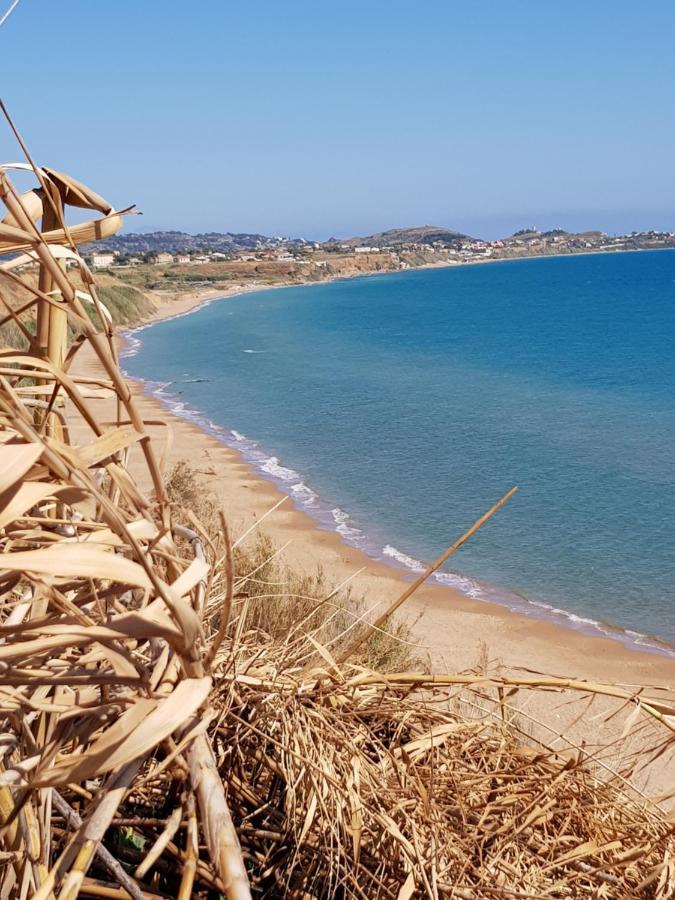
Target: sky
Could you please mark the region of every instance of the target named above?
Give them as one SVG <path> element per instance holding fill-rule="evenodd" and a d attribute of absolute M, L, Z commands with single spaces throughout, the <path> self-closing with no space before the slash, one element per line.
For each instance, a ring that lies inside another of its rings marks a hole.
<path fill-rule="evenodd" d="M 601 228 L 611 233 L 651 228 L 675 230 L 675 52 L 675 3 L 669 2 L 498 0 L 470 3 L 449 0 L 341 2 L 195 0 L 22 0 L 0 30 L 0 90 L 36 160 L 80 178 L 120 208 L 135 202 L 144 216 L 129 219 L 126 230 L 236 231 L 325 239 L 422 224 L 441 225 L 489 239 L 526 227 Z M 7 126 L 0 122 L 0 158 L 14 161 L 20 155 Z M 0 0 L 0 16 L 11 1 Z"/>

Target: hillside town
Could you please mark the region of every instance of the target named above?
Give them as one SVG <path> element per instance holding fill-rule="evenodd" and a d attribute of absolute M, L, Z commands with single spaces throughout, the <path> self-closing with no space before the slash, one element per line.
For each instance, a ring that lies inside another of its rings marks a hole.
<path fill-rule="evenodd" d="M 138 266 L 197 267 L 222 263 L 278 263 L 326 274 L 352 260 L 357 267 L 369 258 L 369 269 L 391 270 L 413 268 L 422 265 L 454 265 L 512 258 L 668 248 L 675 248 L 675 231 L 646 231 L 614 236 L 598 231 L 573 233 L 558 229 L 540 231 L 534 228 L 525 228 L 508 237 L 495 240 L 485 240 L 440 227 L 424 226 L 419 228 L 399 229 L 359 238 L 318 242 L 297 238 L 269 237 L 259 234 L 210 233 L 194 235 L 173 231 L 138 234 L 121 234 L 84 249 L 89 263 L 94 269 L 120 269 Z"/>

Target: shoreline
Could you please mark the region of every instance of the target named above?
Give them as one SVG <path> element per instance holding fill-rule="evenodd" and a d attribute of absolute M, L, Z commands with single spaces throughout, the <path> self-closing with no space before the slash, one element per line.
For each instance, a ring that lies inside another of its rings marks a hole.
<path fill-rule="evenodd" d="M 198 288 L 193 291 L 164 292 L 147 291 L 146 295 L 159 305 L 154 313 L 134 326 L 120 330 L 119 334 L 135 332 L 160 321 L 193 313 L 214 301 L 221 299 L 226 299 L 248 293 L 294 287 L 300 288 L 332 283 L 338 281 L 410 273 L 423 270 L 452 269 L 499 263 L 569 258 L 580 256 L 594 256 L 667 251 L 675 252 L 675 246 L 661 248 L 641 248 L 612 251 L 600 250 L 588 250 L 571 253 L 561 253 L 468 260 L 461 262 L 440 262 L 427 263 L 407 269 L 393 269 L 362 271 L 346 274 L 334 274 L 317 281 L 304 280 L 300 281 L 282 281 L 277 283 L 243 284 L 235 284 L 228 288 Z M 181 306 L 177 312 L 165 311 L 164 306 Z"/>
<path fill-rule="evenodd" d="M 644 690 L 666 702 L 675 701 L 675 659 L 628 648 L 609 638 L 589 635 L 510 610 L 493 602 L 470 599 L 454 588 L 426 582 L 398 611 L 395 619 L 409 624 L 411 651 L 421 667 L 438 674 L 469 671 L 519 676 L 537 673 L 593 683 L 619 685 L 637 696 Z M 355 599 L 363 598 L 365 613 L 372 618 L 399 598 L 411 583 L 406 573 L 388 564 L 377 562 L 344 542 L 337 532 L 325 530 L 305 512 L 296 509 L 285 494 L 270 481 L 262 478 L 236 451 L 195 425 L 167 411 L 158 399 L 145 393 L 142 384 L 130 380 L 134 401 L 167 473 L 179 461 L 188 460 L 205 492 L 211 495 L 226 517 L 232 534 L 239 535 L 267 515 L 261 531 L 271 540 L 282 562 L 297 573 L 315 574 L 321 570 L 326 586 L 347 586 Z M 616 715 L 616 702 L 609 698 L 595 698 L 591 716 L 584 716 L 579 694 L 567 691 L 555 696 L 541 690 L 520 690 L 517 711 L 533 739 L 594 753 L 593 747 L 614 746 L 611 758 L 619 766 L 624 753 L 650 751 L 654 728 L 626 737 L 622 736 L 623 715 Z M 657 799 L 670 790 L 674 748 L 638 774 L 636 788 Z M 209 297 L 198 294 L 164 302 L 147 325 L 168 317 L 185 314 L 224 293 L 217 292 Z M 153 488 L 138 443 L 129 448 L 128 470 L 138 479 L 139 489 L 150 495 Z M 92 349 L 85 347 L 75 358 L 73 369 L 78 374 L 106 378 Z M 92 441 L 89 426 L 73 411 L 70 437 L 75 446 Z M 98 413 L 104 420 L 115 420 L 117 411 L 114 399 L 97 399 Z"/>
<path fill-rule="evenodd" d="M 371 562 L 389 567 L 410 582 L 425 569 L 427 565 L 388 543 L 383 547 L 369 539 L 368 533 L 353 522 L 349 513 L 339 507 L 327 502 L 306 482 L 301 473 L 289 468 L 275 455 L 244 435 L 213 421 L 199 410 L 165 390 L 165 385 L 133 376 L 125 371 L 125 376 L 147 396 L 155 400 L 169 414 L 195 427 L 240 455 L 243 462 L 251 468 L 260 479 L 271 484 L 288 497 L 296 510 L 309 516 L 319 529 L 337 534 L 343 543 L 366 556 Z M 515 591 L 482 581 L 478 578 L 451 571 L 441 571 L 430 576 L 429 582 L 456 591 L 474 603 L 494 603 L 513 615 L 521 615 L 590 637 L 606 638 L 633 652 L 641 652 L 675 660 L 675 647 L 657 635 L 619 627 L 609 621 L 589 618 L 539 600 L 533 600 Z M 131 358 L 141 349 L 141 341 L 133 336 L 136 329 L 132 329 L 123 335 L 134 344 L 120 354 L 120 359 Z M 212 302 L 208 301 L 199 307 L 166 318 L 180 318 Z M 141 326 L 141 330 L 153 324 Z"/>
<path fill-rule="evenodd" d="M 149 398 L 163 411 L 237 454 L 243 464 L 253 471 L 254 477 L 288 497 L 296 512 L 310 520 L 313 530 L 333 535 L 342 546 L 360 555 L 367 566 L 383 567 L 390 576 L 408 582 L 417 572 L 407 562 L 417 562 L 398 552 L 386 554 L 381 551 L 375 557 L 361 542 L 351 541 L 340 530 L 341 524 L 334 515 L 331 523 L 307 510 L 295 498 L 289 479 L 274 477 L 275 473 L 260 463 L 272 463 L 272 469 L 279 464 L 277 458 L 263 454 L 257 443 L 212 422 L 197 409 L 185 409 L 182 401 L 174 401 L 171 395 L 162 396 L 162 388 L 153 388 L 153 384 L 128 376 L 134 385 L 134 390 Z M 567 636 L 574 635 L 593 640 L 605 641 L 631 655 L 646 655 L 651 658 L 675 662 L 675 648 L 655 635 L 624 629 L 607 622 L 587 619 L 541 602 L 533 601 L 514 592 L 467 578 L 466 582 L 476 582 L 477 587 L 484 590 L 484 597 L 477 597 L 451 584 L 443 576 L 435 582 L 428 583 L 425 588 L 447 591 L 469 603 L 482 607 L 496 607 L 508 616 L 516 616 L 554 628 Z M 305 286 L 293 283 L 276 285 L 234 286 L 228 291 L 198 291 L 177 299 L 164 301 L 155 314 L 138 326 L 122 332 L 122 338 L 134 340 L 133 334 L 163 320 L 177 318 L 193 313 L 218 299 L 226 299 L 246 293 L 285 287 Z M 138 351 L 138 347 L 133 347 L 120 355 L 133 357 Z M 392 274 L 387 272 L 377 272 L 355 277 L 369 277 L 375 274 Z M 457 575 L 457 580 L 461 582 L 465 576 Z M 320 284 L 324 282 L 308 282 L 305 284 Z M 303 481 L 298 485 L 306 489 Z M 342 514 L 342 510 L 331 511 Z"/>

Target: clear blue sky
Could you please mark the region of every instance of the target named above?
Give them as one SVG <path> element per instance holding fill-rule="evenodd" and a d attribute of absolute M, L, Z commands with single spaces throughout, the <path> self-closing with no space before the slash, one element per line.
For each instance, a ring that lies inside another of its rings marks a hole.
<path fill-rule="evenodd" d="M 258 2 L 143 0 L 22 0 L 0 32 L 0 81 L 4 98 L 38 159 L 83 179 L 119 206 L 137 202 L 145 217 L 131 220 L 128 229 L 234 230 L 324 238 L 431 222 L 491 238 L 529 224 L 582 228 L 597 226 L 611 232 L 652 227 L 675 229 L 675 3 L 595 0 L 562 3 L 516 0 L 397 2 Z M 3 159 L 18 156 L 5 127 L 0 138 Z"/>

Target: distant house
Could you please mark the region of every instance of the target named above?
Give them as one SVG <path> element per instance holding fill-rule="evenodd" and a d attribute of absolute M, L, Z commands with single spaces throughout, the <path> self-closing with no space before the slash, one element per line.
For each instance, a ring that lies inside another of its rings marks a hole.
<path fill-rule="evenodd" d="M 111 252 L 107 253 L 99 252 L 101 253 L 94 253 L 91 258 L 91 262 L 92 268 L 106 268 L 111 266 L 115 259 L 115 254 Z"/>
<path fill-rule="evenodd" d="M 380 248 L 376 247 L 362 246 L 364 247 L 355 247 L 354 250 L 355 253 L 376 253 L 380 252 Z"/>
<path fill-rule="evenodd" d="M 190 261 L 190 256 L 188 255 L 179 255 L 175 257 L 175 262 L 179 264 L 188 264 Z"/>
<path fill-rule="evenodd" d="M 161 265 L 162 264 L 170 264 L 174 262 L 174 258 L 172 254 L 164 252 L 161 252 L 156 255 L 155 264 Z"/>

